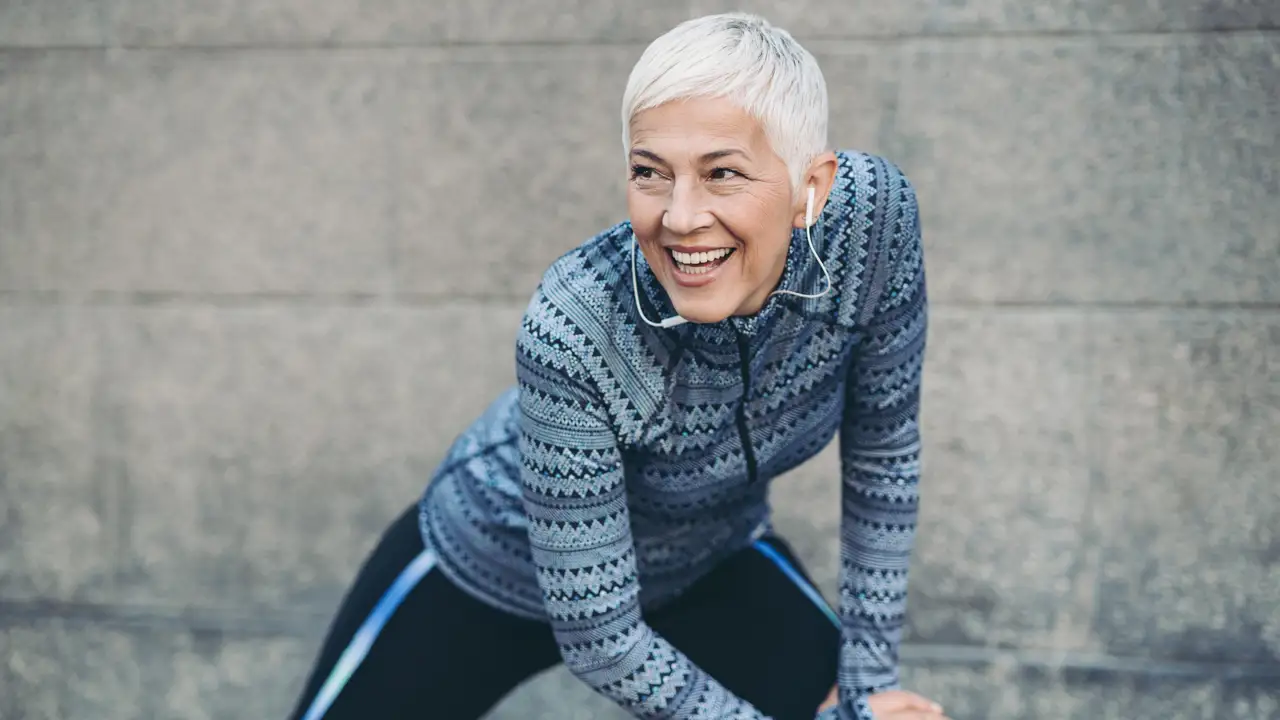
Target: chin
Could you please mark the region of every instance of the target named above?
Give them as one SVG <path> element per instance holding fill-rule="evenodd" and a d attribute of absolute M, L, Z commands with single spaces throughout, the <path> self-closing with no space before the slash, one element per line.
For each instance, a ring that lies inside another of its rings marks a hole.
<path fill-rule="evenodd" d="M 693 323 L 704 324 L 711 324 L 718 323 L 730 317 L 733 313 L 734 306 L 730 303 L 699 301 L 677 301 L 673 303 L 678 314 Z"/>

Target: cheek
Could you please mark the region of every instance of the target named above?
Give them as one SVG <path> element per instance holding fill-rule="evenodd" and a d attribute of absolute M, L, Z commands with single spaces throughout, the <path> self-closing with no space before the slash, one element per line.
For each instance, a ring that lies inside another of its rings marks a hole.
<path fill-rule="evenodd" d="M 641 243 L 646 244 L 657 242 L 661 234 L 663 209 L 662 204 L 653 198 L 633 190 L 628 193 L 627 200 L 628 214 L 633 230 Z"/>
<path fill-rule="evenodd" d="M 789 210 L 785 205 L 781 208 L 772 203 L 767 204 L 757 202 L 743 207 L 733 218 L 729 229 L 741 242 L 745 261 L 743 271 L 753 277 L 772 273 L 780 263 L 784 263 L 791 237 L 791 228 Z"/>
<path fill-rule="evenodd" d="M 766 237 L 760 234 L 747 244 L 748 251 L 745 260 L 744 271 L 753 282 L 762 282 L 776 274 L 785 263 L 787 249 L 789 245 L 789 235 L 781 239 L 772 234 Z"/>

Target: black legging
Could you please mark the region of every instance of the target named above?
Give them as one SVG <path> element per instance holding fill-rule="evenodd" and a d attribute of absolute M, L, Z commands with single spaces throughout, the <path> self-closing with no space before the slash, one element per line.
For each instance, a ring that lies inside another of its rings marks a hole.
<path fill-rule="evenodd" d="M 811 718 L 835 682 L 839 636 L 830 608 L 823 603 L 785 543 L 773 536 L 727 559 L 674 602 L 645 616 L 651 626 L 713 677 L 773 719 Z M 549 625 L 504 613 L 459 590 L 435 567 L 426 572 L 385 622 L 363 659 L 340 688 L 323 720 L 385 719 L 426 720 L 472 720 L 479 718 L 521 682 L 561 661 Z M 423 550 L 415 508 L 410 508 L 391 526 L 364 565 L 338 612 L 291 718 L 302 720 L 331 673 L 345 649 L 393 584 Z"/>

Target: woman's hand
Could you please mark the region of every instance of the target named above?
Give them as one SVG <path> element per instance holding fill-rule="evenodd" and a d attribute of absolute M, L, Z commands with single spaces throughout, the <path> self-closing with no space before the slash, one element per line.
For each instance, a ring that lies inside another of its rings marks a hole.
<path fill-rule="evenodd" d="M 919 695 L 907 691 L 894 690 L 873 694 L 867 700 L 876 720 L 949 720 L 942 714 L 942 706 Z M 821 711 L 833 706 L 838 702 L 838 688 L 834 686 L 818 711 Z"/>
<path fill-rule="evenodd" d="M 873 694 L 867 700 L 876 720 L 947 720 L 942 713 L 942 706 L 920 695 L 906 691 L 894 690 Z"/>

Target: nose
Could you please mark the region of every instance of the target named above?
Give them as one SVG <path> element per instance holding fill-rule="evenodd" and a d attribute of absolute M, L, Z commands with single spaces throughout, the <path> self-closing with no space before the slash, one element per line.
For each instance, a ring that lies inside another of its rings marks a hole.
<path fill-rule="evenodd" d="M 663 226 L 674 234 L 682 236 L 692 234 L 710 226 L 713 221 L 712 214 L 702 205 L 703 198 L 693 183 L 677 183 L 673 189 L 667 209 L 663 216 Z"/>

